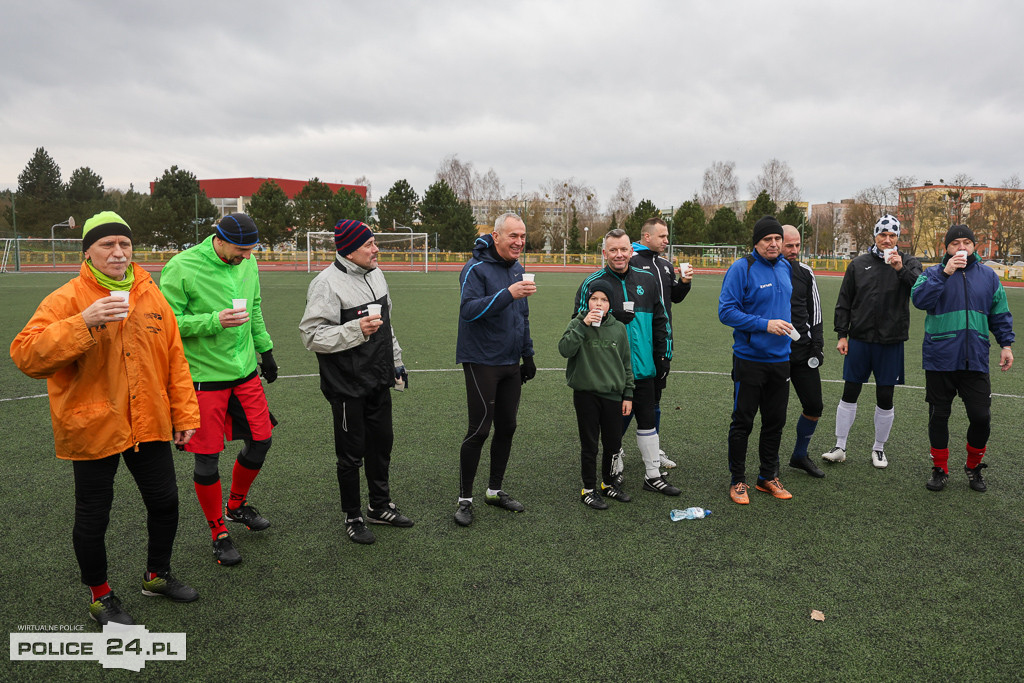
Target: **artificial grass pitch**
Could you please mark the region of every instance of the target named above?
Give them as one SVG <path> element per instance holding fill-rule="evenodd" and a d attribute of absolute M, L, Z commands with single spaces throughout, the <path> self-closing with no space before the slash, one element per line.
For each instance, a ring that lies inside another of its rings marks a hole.
<path fill-rule="evenodd" d="M 530 312 L 539 376 L 525 386 L 505 488 L 528 508 L 518 515 L 482 504 L 488 461 L 486 447 L 476 482 L 475 521 L 469 529 L 455 526 L 458 450 L 466 425 L 464 377 L 454 362 L 458 289 L 456 273 L 390 273 L 394 324 L 410 374 L 410 390 L 393 394 L 396 439 L 391 468 L 392 499 L 417 525 L 409 530 L 373 525 L 377 543 L 360 547 L 345 536 L 336 483 L 330 410 L 319 391 L 315 357 L 301 347 L 297 327 L 311 274 L 264 273 L 264 310 L 282 377 L 265 390 L 280 427 L 250 499 L 274 525 L 260 534 L 229 525 L 244 562 L 231 568 L 217 566 L 191 481 L 191 455 L 176 455 L 181 515 L 172 571 L 200 591 L 200 600 L 184 605 L 140 595 L 145 558 L 145 513 L 133 481 L 122 465 L 107 539 L 111 585 L 135 619 L 154 632 L 187 632 L 187 661 L 149 662 L 144 673 L 166 679 L 363 680 L 745 680 L 1016 680 L 1020 677 L 1024 578 L 1019 548 L 1022 524 L 1020 436 L 1024 417 L 1024 357 L 1011 372 L 993 371 L 993 429 L 986 460 L 987 494 L 969 491 L 963 469 L 966 419 L 958 402 L 951 418 L 950 483 L 940 494 L 924 489 L 930 469 L 920 351 L 923 313 L 912 309 L 912 336 L 906 347 L 907 386 L 898 388 L 886 471 L 871 467 L 873 386 L 865 387 L 845 464 L 821 464 L 828 476 L 821 481 L 787 467 L 800 405 L 793 394 L 783 441 L 781 480 L 795 498 L 784 502 L 752 489 L 749 507 L 729 502 L 726 444 L 732 399 L 730 331 L 716 320 L 721 276 L 698 275 L 688 299 L 674 307 L 676 359 L 662 403 L 662 447 L 679 465 L 668 477 L 684 493 L 677 499 L 641 490 L 642 468 L 632 428 L 626 438 L 626 488 L 634 501 L 597 512 L 580 504 L 579 458 L 574 411 L 557 349 L 581 275 L 539 273 Z M 3 550 L 0 555 L 1 623 L 10 633 L 27 624 L 82 624 L 94 631 L 70 542 L 74 503 L 71 464 L 54 459 L 47 401 L 44 383 L 24 377 L 9 360 L 0 364 Z M 8 346 L 42 298 L 70 276 L 18 275 L 0 277 L 0 319 Z M 826 320 L 825 411 L 810 447 L 815 460 L 832 445 L 842 366 L 830 329 L 839 278 L 818 278 Z M 10 662 L 2 667 L 5 681 L 133 676 L 83 662 Z M 693 504 L 714 510 L 709 519 L 672 523 L 667 512 Z M 1024 289 L 1007 289 L 1009 304 L 1018 321 L 1024 320 Z M 239 444 L 230 444 L 220 462 L 225 488 Z M 756 426 L 748 457 L 748 474 L 756 475 Z M 811 620 L 811 609 L 824 612 L 825 622 Z"/>

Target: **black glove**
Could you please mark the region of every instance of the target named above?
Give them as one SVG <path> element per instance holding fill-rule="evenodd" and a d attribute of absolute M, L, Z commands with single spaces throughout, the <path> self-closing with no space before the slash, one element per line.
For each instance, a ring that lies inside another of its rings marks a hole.
<path fill-rule="evenodd" d="M 407 371 L 404 365 L 395 368 L 396 389 L 403 392 L 409 385 L 409 379 Z M 397 383 L 397 382 L 401 382 L 401 389 Z"/>
<path fill-rule="evenodd" d="M 521 376 L 521 380 L 523 384 L 532 379 L 536 376 L 537 369 L 532 355 L 527 357 L 523 357 L 523 362 L 520 368 Z"/>
<path fill-rule="evenodd" d="M 818 367 L 824 364 L 824 353 L 822 347 L 817 346 L 813 346 L 811 356 L 814 357 L 818 360 Z"/>
<path fill-rule="evenodd" d="M 658 359 L 657 365 L 658 379 L 662 380 L 666 379 L 670 371 L 670 360 L 664 358 Z"/>
<path fill-rule="evenodd" d="M 632 322 L 635 316 L 634 312 L 630 311 L 622 310 L 613 310 L 611 312 L 612 316 L 627 326 L 631 322 Z"/>
<path fill-rule="evenodd" d="M 260 354 L 262 362 L 259 364 L 263 377 L 269 384 L 275 382 L 278 376 L 278 366 L 272 355 L 272 348 Z"/>

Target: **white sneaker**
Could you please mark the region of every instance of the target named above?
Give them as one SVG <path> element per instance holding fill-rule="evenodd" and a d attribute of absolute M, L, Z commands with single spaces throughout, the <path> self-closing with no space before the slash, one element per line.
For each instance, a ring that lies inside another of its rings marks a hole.
<path fill-rule="evenodd" d="M 666 457 L 664 450 L 659 450 L 660 465 L 662 468 L 669 469 L 675 468 L 677 466 L 675 462 L 670 459 Z"/>
<path fill-rule="evenodd" d="M 884 451 L 880 450 L 872 450 L 872 464 L 877 468 L 881 469 L 886 468 L 888 464 Z"/>
<path fill-rule="evenodd" d="M 837 463 L 845 461 L 846 457 L 846 450 L 837 446 L 835 446 L 826 453 L 822 454 L 822 458 L 830 462 Z"/>
<path fill-rule="evenodd" d="M 619 452 L 612 456 L 611 469 L 611 473 L 613 477 L 623 472 L 624 466 L 623 462 L 624 454 L 624 449 L 620 448 Z"/>

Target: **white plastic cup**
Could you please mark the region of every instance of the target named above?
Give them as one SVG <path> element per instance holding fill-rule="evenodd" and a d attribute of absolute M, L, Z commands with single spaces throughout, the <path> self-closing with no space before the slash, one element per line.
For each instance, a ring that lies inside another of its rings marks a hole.
<path fill-rule="evenodd" d="M 232 301 L 232 308 L 246 310 L 247 308 L 247 299 L 243 298 L 233 298 Z"/>
<path fill-rule="evenodd" d="M 963 257 L 966 258 L 967 256 L 967 251 L 965 250 L 960 250 L 956 252 L 955 256 L 959 257 Z"/>
<path fill-rule="evenodd" d="M 894 248 L 888 248 L 883 250 L 884 261 L 886 264 L 890 263 L 893 255 L 897 250 Z"/>
<path fill-rule="evenodd" d="M 110 290 L 110 296 L 122 299 L 127 305 L 129 302 L 129 298 L 130 292 L 126 290 Z M 116 315 L 115 317 L 122 318 L 122 319 L 127 317 L 127 311 Z"/>
<path fill-rule="evenodd" d="M 603 317 L 591 323 L 591 326 L 597 328 L 595 327 L 600 327 Z"/>
<path fill-rule="evenodd" d="M 686 262 L 682 262 L 679 264 L 680 276 L 685 277 L 686 270 L 690 267 L 690 263 Z"/>
<path fill-rule="evenodd" d="M 381 315 L 382 305 L 376 303 L 372 303 L 367 305 L 367 311 L 369 316 L 377 315 Z"/>
<path fill-rule="evenodd" d="M 535 283 L 535 273 L 522 273 L 522 281 L 527 282 Z"/>
<path fill-rule="evenodd" d="M 629 312 L 633 312 L 634 310 L 634 302 L 630 301 L 627 301 L 623 302 L 623 310 Z"/>
<path fill-rule="evenodd" d="M 787 333 L 790 338 L 794 341 L 798 341 L 801 337 L 800 333 L 794 328 L 791 328 Z"/>

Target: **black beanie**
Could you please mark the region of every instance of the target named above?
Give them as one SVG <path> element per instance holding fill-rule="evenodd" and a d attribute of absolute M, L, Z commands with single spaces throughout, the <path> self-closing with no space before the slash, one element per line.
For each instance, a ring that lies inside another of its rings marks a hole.
<path fill-rule="evenodd" d="M 781 225 L 777 219 L 773 216 L 765 215 L 755 223 L 753 234 L 753 244 L 755 245 L 769 234 L 778 234 L 780 237 L 783 236 L 783 230 Z"/>
<path fill-rule="evenodd" d="M 243 213 L 232 213 L 223 217 L 216 227 L 217 236 L 226 241 L 237 246 L 248 247 L 256 245 L 259 241 L 258 228 L 250 217 Z"/>
<path fill-rule="evenodd" d="M 972 243 L 976 243 L 975 237 L 972 230 L 966 225 L 960 224 L 958 225 L 952 225 L 948 230 L 945 237 L 945 246 L 948 247 L 951 242 L 956 239 L 965 238 L 969 239 Z"/>
<path fill-rule="evenodd" d="M 588 285 L 587 302 L 589 302 L 589 299 L 595 291 L 600 291 L 604 293 L 610 302 L 612 301 L 612 289 L 611 284 L 601 279 L 599 279 L 592 282 Z"/>

